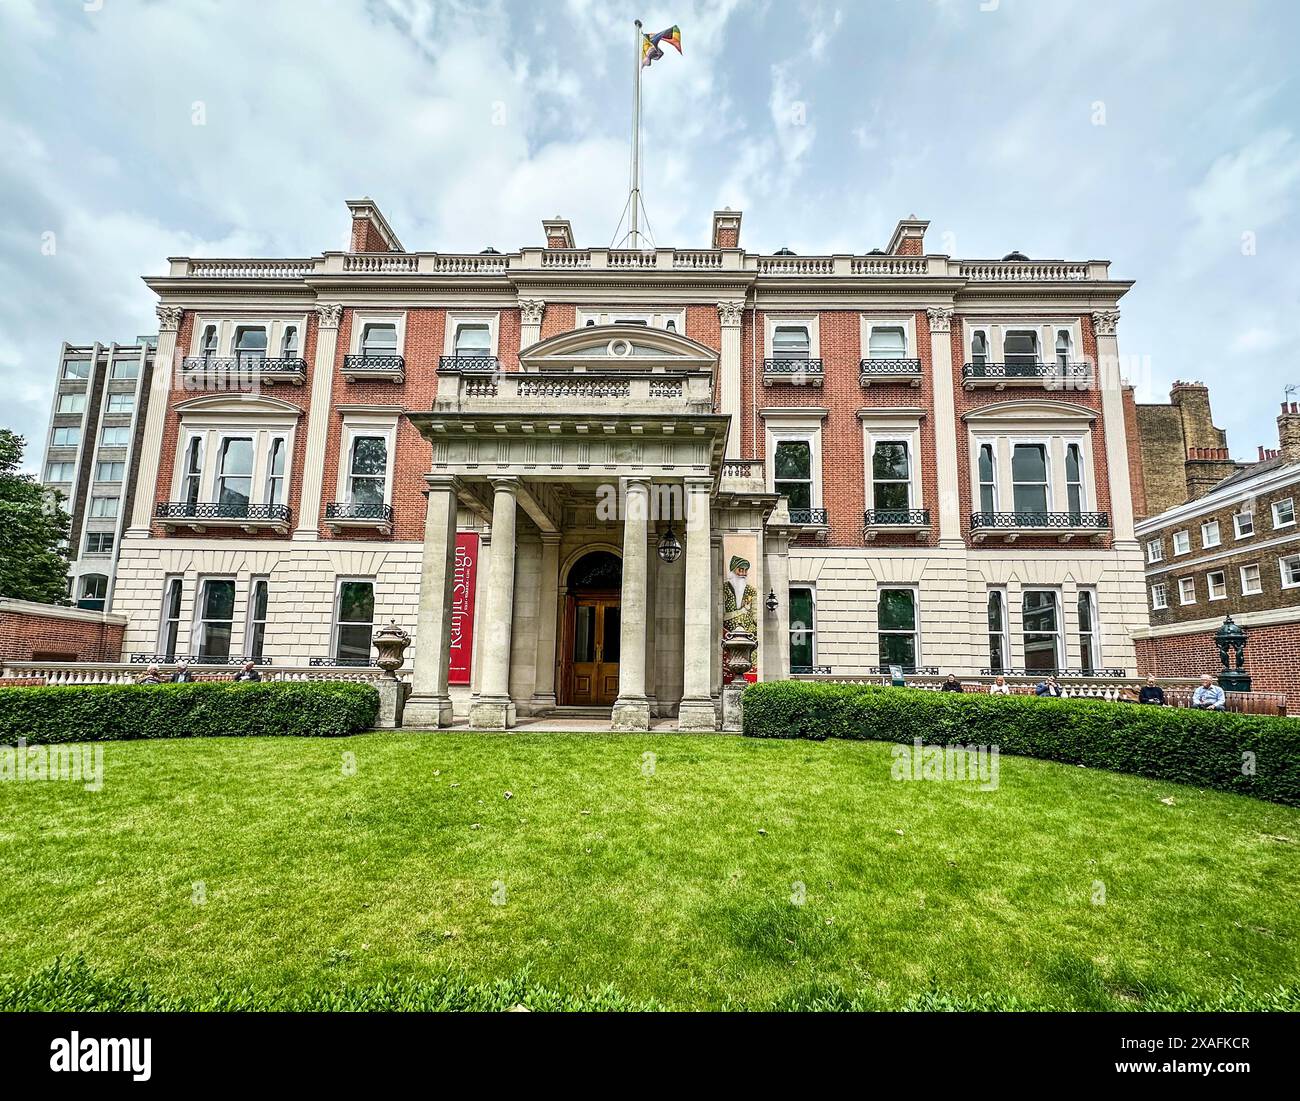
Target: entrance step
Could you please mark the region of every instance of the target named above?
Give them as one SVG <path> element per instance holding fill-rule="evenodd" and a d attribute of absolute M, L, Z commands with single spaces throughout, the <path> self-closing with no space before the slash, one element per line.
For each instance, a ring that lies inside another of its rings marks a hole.
<path fill-rule="evenodd" d="M 542 717 L 550 719 L 558 719 L 565 718 L 599 720 L 611 721 L 612 711 L 611 707 L 562 705 L 550 710 Z"/>

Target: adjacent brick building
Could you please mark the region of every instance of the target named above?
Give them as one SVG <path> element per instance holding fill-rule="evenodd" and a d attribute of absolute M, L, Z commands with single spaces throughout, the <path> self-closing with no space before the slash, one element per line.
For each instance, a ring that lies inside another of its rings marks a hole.
<path fill-rule="evenodd" d="M 866 676 L 888 665 L 977 676 L 987 670 L 1135 670 L 1131 631 L 1146 624 L 1130 474 L 1138 412 L 1118 377 L 1117 304 L 1131 284 L 1111 277 L 1106 261 L 959 260 L 925 251 L 926 221 L 905 218 L 884 247 L 848 256 L 755 255 L 741 248 L 741 212 L 717 211 L 709 248 L 579 248 L 564 218 L 543 222 L 545 246 L 467 254 L 407 251 L 371 200 L 351 202 L 351 250 L 301 259 L 173 259 L 167 276 L 146 280 L 160 298 L 158 363 L 141 450 L 141 481 L 120 564 L 116 607 L 130 614 L 125 646 L 136 655 L 286 663 L 371 661 L 370 631 L 391 619 L 415 635 L 413 721 L 448 722 L 454 710 L 488 726 L 567 705 L 609 709 L 620 726 L 676 715 L 684 729 L 716 725 L 723 631 L 741 627 L 758 634 L 758 675 L 768 680 L 811 669 Z"/>
<path fill-rule="evenodd" d="M 126 617 L 109 613 L 4 598 L 0 598 L 0 662 L 64 662 L 87 663 L 115 662 L 121 659 L 123 635 L 127 621 Z"/>

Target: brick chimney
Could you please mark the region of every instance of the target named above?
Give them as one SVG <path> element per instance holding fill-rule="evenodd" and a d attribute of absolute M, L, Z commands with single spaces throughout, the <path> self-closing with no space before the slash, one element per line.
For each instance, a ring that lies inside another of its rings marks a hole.
<path fill-rule="evenodd" d="M 742 213 L 727 208 L 721 211 L 715 211 L 712 216 L 712 248 L 717 249 L 734 249 L 739 247 L 740 229 Z"/>
<path fill-rule="evenodd" d="M 1279 453 L 1289 461 L 1300 461 L 1300 404 L 1293 402 L 1283 402 L 1278 420 Z"/>
<path fill-rule="evenodd" d="M 575 247 L 572 227 L 569 221 L 558 216 L 553 219 L 543 221 L 543 228 L 546 239 L 546 248 L 551 249 L 570 249 Z"/>
<path fill-rule="evenodd" d="M 929 220 L 918 220 L 914 214 L 905 219 L 900 220 L 885 251 L 890 255 L 913 256 L 924 256 L 924 235 L 929 224 Z"/>
<path fill-rule="evenodd" d="M 367 197 L 357 200 L 350 200 L 347 204 L 352 216 L 350 251 L 356 253 L 387 252 L 404 252 L 405 250 L 374 201 Z"/>

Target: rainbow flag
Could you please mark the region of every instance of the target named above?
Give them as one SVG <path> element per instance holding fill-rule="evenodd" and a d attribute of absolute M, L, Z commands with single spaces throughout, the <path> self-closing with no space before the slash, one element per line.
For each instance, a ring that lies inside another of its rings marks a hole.
<path fill-rule="evenodd" d="M 674 26 L 669 29 L 653 35 L 643 35 L 642 56 L 641 64 L 643 68 L 651 65 L 653 61 L 661 59 L 664 55 L 659 43 L 666 43 L 674 47 L 680 54 L 682 50 L 681 43 L 681 33 L 678 26 Z"/>

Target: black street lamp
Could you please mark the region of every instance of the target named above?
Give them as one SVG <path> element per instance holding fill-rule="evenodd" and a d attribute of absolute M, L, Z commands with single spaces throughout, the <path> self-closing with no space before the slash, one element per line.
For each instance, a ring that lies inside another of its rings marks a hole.
<path fill-rule="evenodd" d="M 769 589 L 769 593 L 766 599 L 766 606 L 769 613 L 775 613 L 778 607 L 778 600 L 773 589 Z"/>
<path fill-rule="evenodd" d="M 669 564 L 676 562 L 680 557 L 683 549 L 670 524 L 658 543 L 657 552 L 662 561 Z"/>

